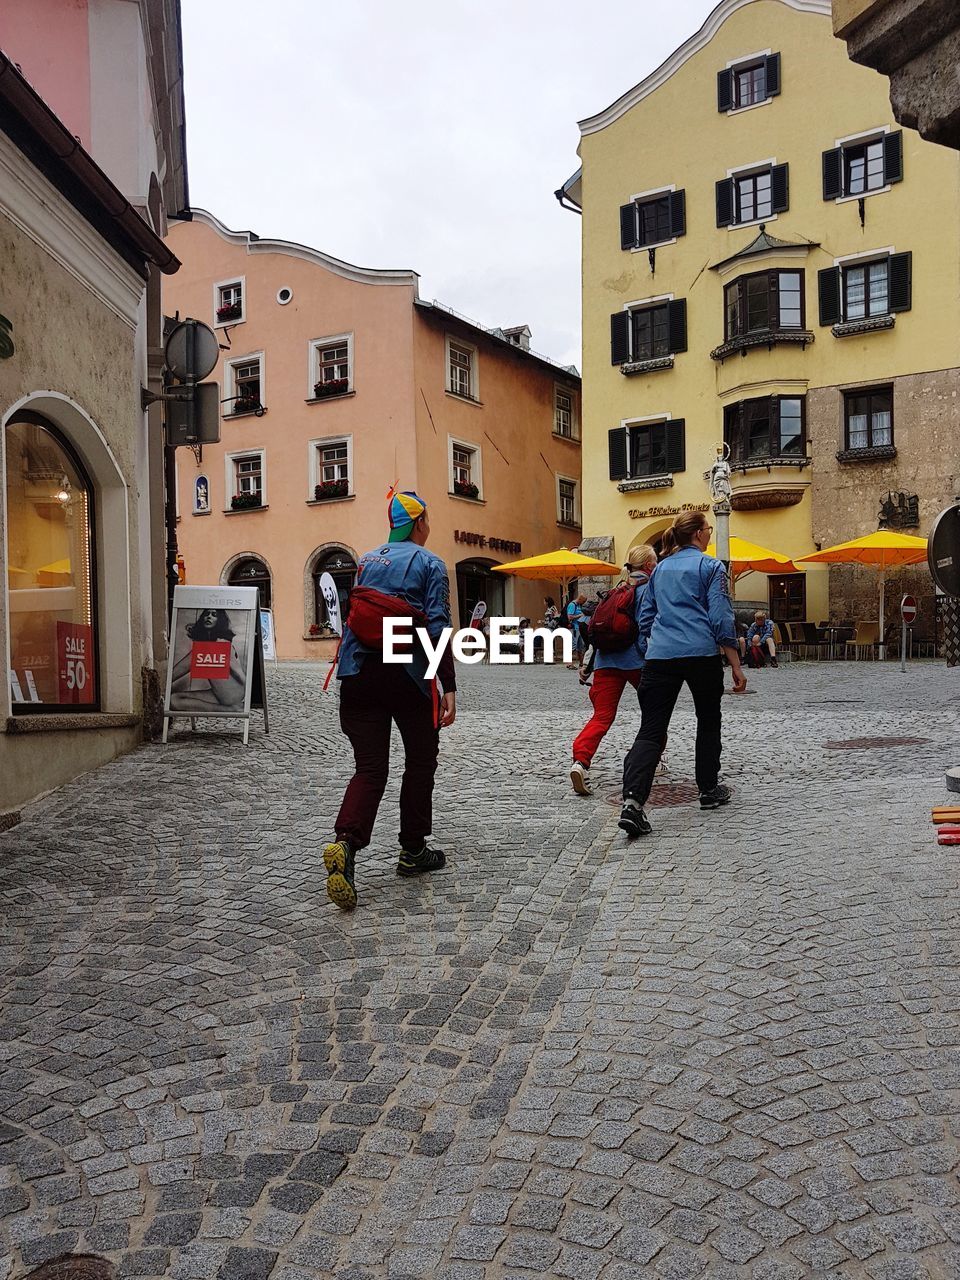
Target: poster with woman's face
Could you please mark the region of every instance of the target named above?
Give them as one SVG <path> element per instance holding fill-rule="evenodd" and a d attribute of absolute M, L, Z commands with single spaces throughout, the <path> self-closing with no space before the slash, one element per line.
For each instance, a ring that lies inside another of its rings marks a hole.
<path fill-rule="evenodd" d="M 254 588 L 215 588 L 178 586 L 175 590 L 170 657 L 165 712 L 187 715 L 248 715 L 255 646 L 258 590 Z"/>

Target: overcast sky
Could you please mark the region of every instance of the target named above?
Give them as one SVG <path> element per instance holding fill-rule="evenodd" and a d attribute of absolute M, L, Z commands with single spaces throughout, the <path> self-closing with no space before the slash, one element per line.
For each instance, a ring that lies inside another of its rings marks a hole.
<path fill-rule="evenodd" d="M 578 120 L 600 111 L 655 68 L 700 25 L 713 7 L 712 0 L 639 1 L 632 6 L 611 0 L 268 0 L 182 0 L 190 203 L 210 210 L 229 227 L 304 243 L 359 265 L 418 270 L 422 298 L 437 299 L 489 327 L 530 324 L 534 348 L 565 363 L 580 364 L 580 218 L 561 209 L 552 193 L 577 168 Z"/>

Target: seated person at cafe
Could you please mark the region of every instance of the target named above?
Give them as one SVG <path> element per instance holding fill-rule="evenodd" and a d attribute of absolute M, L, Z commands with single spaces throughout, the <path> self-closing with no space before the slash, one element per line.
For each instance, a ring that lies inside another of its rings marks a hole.
<path fill-rule="evenodd" d="M 750 666 L 755 668 L 765 666 L 768 660 L 774 668 L 779 667 L 774 637 L 773 624 L 762 609 L 755 612 L 753 624 L 749 627 L 745 638 L 741 637 L 739 641 L 742 655 Z"/>

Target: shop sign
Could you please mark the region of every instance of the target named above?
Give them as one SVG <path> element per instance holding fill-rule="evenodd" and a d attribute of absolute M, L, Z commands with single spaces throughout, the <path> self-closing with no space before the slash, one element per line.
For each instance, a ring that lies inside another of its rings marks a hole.
<path fill-rule="evenodd" d="M 11 357 L 15 354 L 15 346 L 12 337 L 13 324 L 6 317 L 0 314 L 0 359 L 7 359 Z"/>
<path fill-rule="evenodd" d="M 687 503 L 682 505 L 656 506 L 644 509 L 631 509 L 628 513 L 631 519 L 644 519 L 674 516 L 689 512 L 707 512 L 711 509 L 709 503 L 697 504 Z"/>
<path fill-rule="evenodd" d="M 456 542 L 482 547 L 487 547 L 491 549 L 513 554 L 519 554 L 521 550 L 521 543 L 493 537 L 489 538 L 479 533 L 455 530 L 454 535 Z"/>
<path fill-rule="evenodd" d="M 90 704 L 95 702 L 93 647 L 92 627 L 87 624 L 68 623 L 57 621 L 57 661 L 59 702 L 63 704 Z"/>
<path fill-rule="evenodd" d="M 878 522 L 879 529 L 894 529 L 917 528 L 920 524 L 918 495 L 909 495 L 903 492 L 893 493 L 889 491 L 881 500 Z"/>

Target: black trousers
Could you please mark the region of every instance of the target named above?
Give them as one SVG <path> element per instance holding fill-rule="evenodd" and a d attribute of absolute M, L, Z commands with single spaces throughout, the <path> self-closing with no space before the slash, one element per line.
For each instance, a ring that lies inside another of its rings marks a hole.
<path fill-rule="evenodd" d="M 645 663 L 639 695 L 641 707 L 641 726 L 634 743 L 625 759 L 623 789 L 623 799 L 633 798 L 643 805 L 648 798 L 672 714 L 683 684 L 687 682 L 693 698 L 697 720 L 695 755 L 695 776 L 700 792 L 712 790 L 717 785 L 721 752 L 721 702 L 724 688 L 722 659 L 718 656 L 649 660 Z"/>

